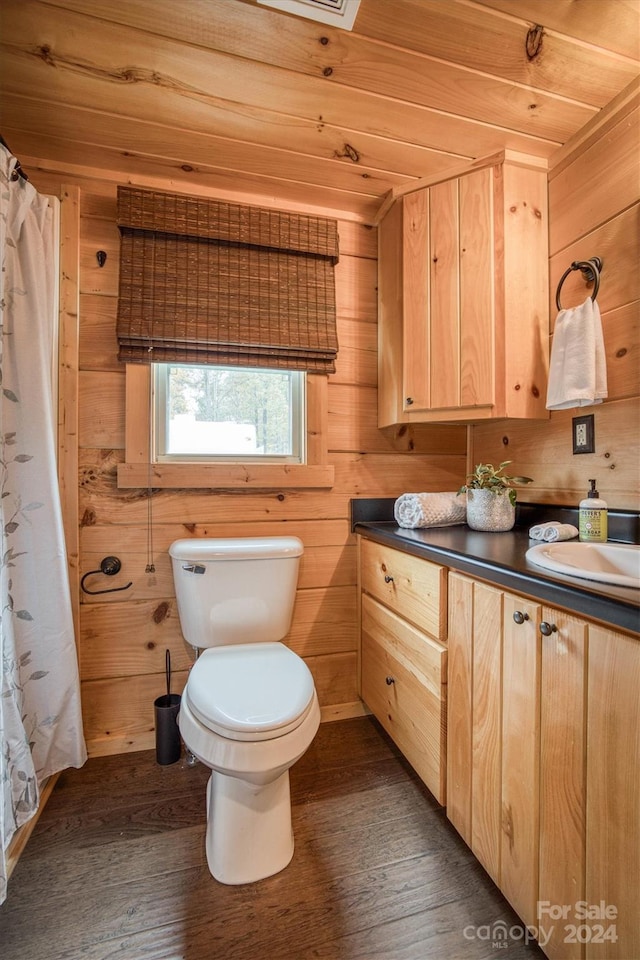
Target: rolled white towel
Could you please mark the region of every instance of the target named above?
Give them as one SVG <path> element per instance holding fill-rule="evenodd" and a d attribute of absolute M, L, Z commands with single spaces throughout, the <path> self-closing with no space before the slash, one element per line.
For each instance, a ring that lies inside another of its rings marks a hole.
<path fill-rule="evenodd" d="M 573 539 L 579 535 L 579 531 L 574 525 L 557 522 L 547 522 L 532 526 L 529 531 L 529 536 L 531 539 L 542 540 L 546 542 L 550 542 Z"/>
<path fill-rule="evenodd" d="M 466 520 L 466 494 L 459 495 L 455 492 L 443 492 L 439 493 L 409 493 L 401 495 L 394 503 L 394 515 L 398 525 L 405 528 L 437 527 L 464 524 Z"/>

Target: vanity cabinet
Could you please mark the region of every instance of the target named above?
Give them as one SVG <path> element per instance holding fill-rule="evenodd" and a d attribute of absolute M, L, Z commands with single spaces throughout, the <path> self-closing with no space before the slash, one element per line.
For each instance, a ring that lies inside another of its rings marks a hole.
<path fill-rule="evenodd" d="M 449 608 L 449 643 L 447 815 L 527 926 L 542 928 L 549 940 L 542 948 L 552 960 L 640 957 L 640 929 L 637 906 L 640 890 L 640 640 L 451 571 L 448 578 Z"/>
<path fill-rule="evenodd" d="M 361 697 L 438 801 L 444 805 L 446 777 L 446 684 L 447 680 L 446 617 L 446 571 L 444 567 L 359 537 L 359 561 L 361 644 Z"/>
<path fill-rule="evenodd" d="M 472 422 L 492 418 L 549 418 L 546 408 L 549 326 L 548 303 L 547 176 L 546 161 L 506 151 L 471 166 L 466 172 L 441 182 L 434 182 L 397 198 L 379 224 L 378 279 L 379 311 L 378 426 L 409 422 Z"/>

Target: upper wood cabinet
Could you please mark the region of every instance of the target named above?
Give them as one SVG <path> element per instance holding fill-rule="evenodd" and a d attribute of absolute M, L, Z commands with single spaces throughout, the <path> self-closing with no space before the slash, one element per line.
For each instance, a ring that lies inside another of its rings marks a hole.
<path fill-rule="evenodd" d="M 380 427 L 405 422 L 470 422 L 493 418 L 547 418 L 546 393 L 549 342 L 547 177 L 546 162 L 508 151 L 476 164 L 463 174 L 407 193 L 394 201 L 379 225 L 379 394 L 378 421 Z"/>

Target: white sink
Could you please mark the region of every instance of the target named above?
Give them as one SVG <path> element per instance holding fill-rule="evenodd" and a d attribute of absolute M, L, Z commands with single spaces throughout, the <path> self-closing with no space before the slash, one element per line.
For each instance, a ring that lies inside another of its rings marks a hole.
<path fill-rule="evenodd" d="M 640 546 L 614 543 L 588 543 L 576 541 L 564 541 L 552 543 L 544 543 L 531 547 L 526 554 L 526 559 L 536 565 L 551 571 L 600 582 L 622 586 L 640 588 Z"/>

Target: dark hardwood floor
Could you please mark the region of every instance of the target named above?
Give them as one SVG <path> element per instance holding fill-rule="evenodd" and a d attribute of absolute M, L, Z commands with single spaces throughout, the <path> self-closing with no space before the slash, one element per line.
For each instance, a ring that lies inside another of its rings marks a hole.
<path fill-rule="evenodd" d="M 543 958 L 540 949 L 521 940 L 522 924 L 446 819 L 444 814 L 373 718 L 323 724 L 311 748 L 291 771 L 295 855 L 287 870 L 256 884 L 233 888 L 216 883 L 207 870 L 204 849 L 206 767 L 181 762 L 164 768 L 156 764 L 154 751 L 91 760 L 80 770 L 66 771 L 60 778 L 10 882 L 8 899 L 0 909 L 0 943 L 6 960 L 302 960 L 466 960 Z M 494 925 L 500 921 L 513 931 L 500 948 L 492 940 Z"/>

